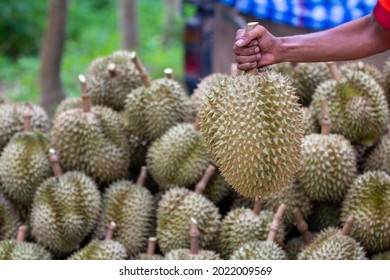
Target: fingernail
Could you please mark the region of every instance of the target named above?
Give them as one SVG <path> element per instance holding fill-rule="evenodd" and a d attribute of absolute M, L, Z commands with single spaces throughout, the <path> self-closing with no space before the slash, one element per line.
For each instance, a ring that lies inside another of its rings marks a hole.
<path fill-rule="evenodd" d="M 244 40 L 240 39 L 236 42 L 237 47 L 238 46 L 242 46 L 244 44 Z"/>

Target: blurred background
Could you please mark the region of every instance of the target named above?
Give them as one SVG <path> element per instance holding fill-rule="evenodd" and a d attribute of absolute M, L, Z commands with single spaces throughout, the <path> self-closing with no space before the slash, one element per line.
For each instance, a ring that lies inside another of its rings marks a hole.
<path fill-rule="evenodd" d="M 162 77 L 164 68 L 172 68 L 176 79 L 181 82 L 190 95 L 201 78 L 213 72 L 230 72 L 230 65 L 234 60 L 232 49 L 236 30 L 245 26 L 246 22 L 255 20 L 267 27 L 275 36 L 281 36 L 311 32 L 326 29 L 370 13 L 375 5 L 377 0 L 272 0 L 95 0 L 91 1 L 61 0 L 19 1 L 0 0 L 0 95 L 11 101 L 30 101 L 42 104 L 47 110 L 65 96 L 79 96 L 79 88 L 76 75 L 85 73 L 92 61 L 98 57 L 107 55 L 118 49 L 135 50 L 145 65 L 153 79 Z M 384 61 L 390 54 L 386 53 L 372 57 L 367 60 L 381 69 Z"/>

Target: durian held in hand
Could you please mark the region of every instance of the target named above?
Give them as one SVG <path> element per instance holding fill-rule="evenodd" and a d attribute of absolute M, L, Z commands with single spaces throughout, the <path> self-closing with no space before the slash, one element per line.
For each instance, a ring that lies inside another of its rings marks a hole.
<path fill-rule="evenodd" d="M 294 89 L 287 78 L 273 71 L 267 71 L 257 74 L 257 69 L 253 69 L 255 73 L 226 78 L 214 84 L 201 107 L 200 122 L 200 130 L 207 149 L 218 166 L 227 183 L 243 196 L 248 197 L 262 196 L 276 191 L 291 182 L 293 176 L 300 163 L 300 153 L 303 130 L 301 126 L 302 116 Z M 248 27 L 258 24 L 249 23 Z"/>

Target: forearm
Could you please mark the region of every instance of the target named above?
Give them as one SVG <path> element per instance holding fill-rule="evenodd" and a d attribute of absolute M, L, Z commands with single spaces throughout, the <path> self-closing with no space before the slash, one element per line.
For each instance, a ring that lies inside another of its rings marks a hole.
<path fill-rule="evenodd" d="M 277 46 L 275 48 L 275 53 L 276 63 L 288 61 L 293 62 L 309 62 L 332 61 L 349 60 L 360 59 L 378 53 L 385 51 L 390 48 L 390 31 L 386 29 L 377 22 L 374 15 L 371 14 L 364 17 L 328 30 L 309 34 L 278 38 Z"/>

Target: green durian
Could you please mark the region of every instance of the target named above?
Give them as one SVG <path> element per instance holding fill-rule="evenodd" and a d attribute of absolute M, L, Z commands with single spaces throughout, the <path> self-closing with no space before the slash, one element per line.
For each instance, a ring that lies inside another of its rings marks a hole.
<path fill-rule="evenodd" d="M 101 199 L 98 187 L 94 181 L 83 173 L 78 171 L 68 172 L 63 175 L 58 163 L 58 155 L 51 149 L 51 159 L 55 176 L 48 179 L 42 184 L 38 188 L 34 197 L 31 213 L 31 218 L 32 234 L 38 243 L 44 246 L 57 255 L 63 255 L 78 249 L 81 243 L 91 232 L 94 228 L 98 220 L 101 210 Z"/>
<path fill-rule="evenodd" d="M 137 260 L 164 260 L 164 258 L 162 255 L 158 254 L 156 254 L 155 250 L 157 239 L 156 237 L 151 237 L 148 239 L 148 243 L 147 252 L 145 253 L 141 253 L 135 256 L 134 259 Z"/>
<path fill-rule="evenodd" d="M 317 88 L 311 105 L 318 122 L 322 119 L 321 104 L 321 100 L 326 99 L 329 107 L 329 115 L 332 122 L 331 133 L 344 135 L 352 144 L 358 143 L 362 145 L 369 146 L 373 145 L 382 135 L 386 131 L 389 117 L 389 111 L 387 102 L 382 88 L 373 78 L 359 71 L 346 71 L 340 80 L 331 80 L 320 84 Z"/>
<path fill-rule="evenodd" d="M 208 198 L 209 200 L 215 204 L 217 204 L 227 197 L 231 194 L 231 189 L 223 177 L 219 172 L 217 172 L 212 175 L 204 192 L 204 196 Z"/>
<path fill-rule="evenodd" d="M 340 226 L 340 220 L 339 218 L 341 210 L 341 203 L 318 203 L 318 202 L 314 204 L 312 213 L 309 217 L 308 222 L 309 226 L 312 231 L 317 232 L 329 227 L 336 227 Z"/>
<path fill-rule="evenodd" d="M 52 175 L 50 163 L 47 154 L 47 140 L 30 131 L 31 127 L 30 114 L 24 116 L 25 127 L 25 131 L 15 134 L 5 147 L 0 157 L 0 190 L 14 203 L 29 207 L 31 204 L 36 190 L 41 183 Z"/>
<path fill-rule="evenodd" d="M 316 134 L 306 135 L 303 140 L 302 149 L 302 163 L 297 175 L 297 179 L 310 199 L 317 202 L 340 202 L 343 198 L 357 175 L 356 156 L 355 150 L 348 140 L 341 135 L 333 134 L 329 134 L 324 130 L 324 134 Z"/>
<path fill-rule="evenodd" d="M 359 243 L 352 238 L 348 236 L 343 234 L 336 228 L 327 228 L 317 235 L 311 244 L 304 249 L 297 257 L 298 260 L 365 260 L 366 258 L 365 252 Z"/>
<path fill-rule="evenodd" d="M 383 81 L 385 93 L 388 101 L 390 104 L 390 58 L 388 58 L 383 68 Z"/>
<path fill-rule="evenodd" d="M 119 179 L 125 178 L 128 171 L 130 160 L 130 149 L 126 133 L 124 133 L 124 122 L 119 113 L 109 108 L 98 106 L 90 108 L 90 100 L 88 95 L 84 95 L 83 99 L 86 106 L 81 109 L 74 109 L 63 112 L 55 120 L 51 133 L 51 145 L 56 148 L 61 156 L 61 164 L 67 171 L 77 170 L 82 171 L 95 180 L 98 184 L 107 184 Z M 81 76 L 80 79 L 82 87 L 85 87 L 85 78 Z"/>
<path fill-rule="evenodd" d="M 287 255 L 279 245 L 273 242 L 263 241 L 253 241 L 244 244 L 244 245 L 233 252 L 230 257 L 230 260 L 287 260 Z"/>
<path fill-rule="evenodd" d="M 51 253 L 41 246 L 37 244 L 28 242 L 24 242 L 25 235 L 27 230 L 26 226 L 19 227 L 17 240 L 6 240 L 0 241 L 0 260 L 51 260 L 52 258 Z"/>
<path fill-rule="evenodd" d="M 359 61 L 355 62 L 349 62 L 345 63 L 340 66 L 340 71 L 342 75 L 346 72 L 351 71 L 359 71 L 364 73 L 370 76 L 371 77 L 381 86 L 383 85 L 383 81 L 382 74 L 379 70 L 378 68 L 377 68 L 373 65 L 365 63 L 362 61 Z"/>
<path fill-rule="evenodd" d="M 264 210 L 260 212 L 259 204 L 261 200 L 256 200 L 254 210 L 246 208 L 237 208 L 229 212 L 224 218 L 221 223 L 221 227 L 218 242 L 218 247 L 219 251 L 224 258 L 228 258 L 231 254 L 245 243 L 251 241 L 261 241 L 267 239 L 269 229 L 274 217 L 274 212 Z M 281 230 L 278 237 L 280 241 L 284 239 L 284 230 Z"/>
<path fill-rule="evenodd" d="M 302 125 L 304 133 L 304 135 L 308 135 L 321 132 L 320 131 L 320 128 L 314 115 L 311 108 L 309 107 L 301 107 L 302 119 Z"/>
<path fill-rule="evenodd" d="M 371 149 L 367 153 L 363 161 L 363 172 L 372 171 L 383 171 L 390 175 L 390 132 L 389 132 L 382 136 L 379 142 Z"/>
<path fill-rule="evenodd" d="M 390 246 L 390 176 L 386 173 L 382 171 L 369 171 L 357 177 L 343 201 L 341 211 L 340 219 L 343 223 L 349 215 L 355 216 L 355 222 L 350 232 L 350 236 L 357 240 L 365 249 L 367 252 L 372 253 L 389 250 Z"/>
<path fill-rule="evenodd" d="M 200 135 L 191 124 L 178 124 L 167 131 L 163 136 L 152 143 L 147 153 L 146 162 L 151 175 L 158 184 L 162 190 L 167 189 L 172 186 L 189 187 L 198 182 L 210 162 L 210 159 L 204 146 Z"/>
<path fill-rule="evenodd" d="M 390 250 L 382 253 L 378 253 L 371 256 L 371 259 L 374 260 L 390 260 Z"/>
<path fill-rule="evenodd" d="M 87 76 L 89 83 L 89 92 L 91 95 L 92 101 L 94 105 L 99 105 L 109 107 L 112 109 L 119 111 L 123 109 L 127 95 L 133 90 L 143 85 L 140 74 L 132 61 L 130 52 L 123 50 L 112 52 L 112 55 L 97 58 L 92 62 L 87 71 Z"/>
<path fill-rule="evenodd" d="M 57 120 L 55 119 L 62 113 L 69 110 L 74 109 L 82 109 L 82 99 L 80 98 L 74 97 L 70 97 L 65 99 L 57 106 L 53 116 L 53 120 Z"/>
<path fill-rule="evenodd" d="M 0 192 L 0 240 L 6 240 L 11 239 L 15 236 L 16 236 L 18 224 L 19 224 L 20 219 L 12 204 L 6 199 L 4 195 Z"/>
<path fill-rule="evenodd" d="M 114 221 L 117 227 L 113 235 L 113 239 L 123 244 L 126 248 L 128 256 L 133 257 L 143 251 L 147 244 L 149 236 L 153 234 L 155 214 L 155 207 L 152 194 L 143 186 L 146 174 L 144 169 L 143 169 L 139 180 L 135 183 L 126 180 L 122 180 L 115 182 L 108 187 L 104 193 L 103 206 L 103 213 L 96 231 L 95 235 L 99 236 L 104 234 L 105 230 L 110 222 Z"/>
<path fill-rule="evenodd" d="M 299 253 L 303 251 L 304 245 L 303 239 L 300 235 L 299 237 L 294 237 L 288 240 L 283 248 L 286 254 L 286 259 L 291 260 L 296 260 Z"/>
<path fill-rule="evenodd" d="M 199 245 L 201 249 L 207 249 L 214 245 L 217 240 L 220 223 L 220 216 L 218 208 L 198 191 L 193 192 L 185 188 L 172 188 L 165 192 L 158 204 L 157 213 L 157 224 L 156 235 L 160 249 L 163 254 L 175 249 L 188 248 L 190 244 L 190 240 L 188 235 L 189 221 L 192 216 L 197 222 L 200 235 Z"/>
<path fill-rule="evenodd" d="M 215 84 L 211 90 L 202 106 L 200 116 L 200 129 L 203 139 L 208 151 L 218 166 L 227 183 L 243 196 L 247 197 L 262 196 L 274 192 L 291 181 L 294 174 L 300 163 L 300 149 L 303 132 L 301 126 L 302 117 L 294 89 L 285 77 L 272 71 L 267 71 L 257 75 L 244 75 L 226 78 Z"/>
<path fill-rule="evenodd" d="M 68 259 L 71 260 L 125 260 L 127 257 L 126 248 L 120 243 L 111 239 L 112 238 L 112 234 L 116 226 L 115 223 L 112 222 L 109 227 L 108 231 L 104 240 L 92 240 L 90 243 L 80 250 L 72 254 Z"/>
<path fill-rule="evenodd" d="M 191 101 L 181 85 L 176 81 L 171 78 L 165 77 L 152 82 L 149 80 L 145 81 L 145 85 L 137 88 L 130 92 L 127 96 L 126 102 L 124 110 L 129 122 L 130 130 L 132 131 L 142 139 L 151 142 L 159 138 L 170 128 L 176 125 L 187 121 L 191 119 L 190 113 Z M 138 59 L 134 54 L 134 58 L 137 66 L 143 68 Z M 147 75 L 144 71 L 143 75 Z"/>
<path fill-rule="evenodd" d="M 27 103 L 15 103 L 11 104 L 4 104 L 0 105 L 0 121 L 1 119 L 0 128 L 0 153 L 11 138 L 18 132 L 23 132 L 23 114 L 28 111 L 31 115 L 31 127 L 35 130 L 46 135 L 49 131 L 50 127 L 50 122 L 47 114 L 42 107 L 33 104 Z"/>

